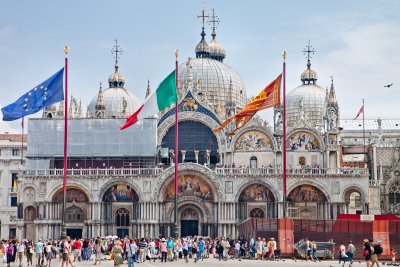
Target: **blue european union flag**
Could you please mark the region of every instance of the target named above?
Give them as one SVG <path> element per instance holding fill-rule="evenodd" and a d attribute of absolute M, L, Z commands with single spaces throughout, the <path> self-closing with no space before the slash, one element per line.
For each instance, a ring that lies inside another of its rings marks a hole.
<path fill-rule="evenodd" d="M 38 112 L 38 111 L 64 99 L 63 80 L 64 68 L 63 68 L 48 79 L 31 90 L 22 96 L 17 100 L 13 103 L 3 108 L 2 107 L 3 119 L 5 121 L 10 121 L 15 120 L 28 115 Z"/>

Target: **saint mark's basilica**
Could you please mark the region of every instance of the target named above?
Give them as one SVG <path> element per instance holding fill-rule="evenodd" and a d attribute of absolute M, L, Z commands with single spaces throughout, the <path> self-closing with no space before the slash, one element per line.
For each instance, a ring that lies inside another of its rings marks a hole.
<path fill-rule="evenodd" d="M 306 48 L 305 70 L 299 74 L 299 86 L 287 92 L 287 148 L 282 148 L 282 106 L 273 108 L 273 123 L 268 123 L 257 116 L 232 136 L 223 131 L 216 133 L 212 131 L 223 121 L 243 108 L 248 101 L 245 83 L 237 72 L 226 63 L 226 49 L 217 40 L 215 27 L 212 27 L 211 40 L 207 41 L 203 23 L 200 41 L 195 48 L 194 57 L 179 65 L 179 151 L 174 151 L 175 107 L 170 107 L 154 118 L 149 118 L 123 131 L 118 130 L 127 117 L 140 107 L 141 102 L 130 90 L 119 66 L 118 55 L 119 45 L 115 45 L 115 66 L 106 86 L 100 86 L 85 112 L 81 102 L 71 97 L 69 112 L 68 184 L 66 214 L 67 233 L 72 236 L 92 237 L 110 235 L 144 237 L 168 236 L 173 234 L 174 164 L 174 152 L 179 155 L 178 202 L 178 223 L 180 235 L 237 236 L 237 223 L 251 217 L 278 218 L 283 216 L 282 149 L 287 149 L 287 167 L 288 217 L 309 219 L 336 219 L 339 213 L 368 214 L 397 213 L 400 189 L 399 143 L 399 120 L 366 120 L 367 139 L 365 148 L 360 120 L 344 120 L 340 118 L 340 106 L 335 93 L 343 94 L 344 90 L 334 88 L 334 81 L 325 89 L 318 83 L 318 75 L 311 63 L 310 55 L 313 51 L 309 44 Z M 63 170 L 63 133 L 64 102 L 44 109 L 42 118 L 29 119 L 26 162 L 19 176 L 16 195 L 18 199 L 17 216 L 12 220 L 2 216 L 1 238 L 8 238 L 9 230 L 14 229 L 17 237 L 36 240 L 40 238 L 58 238 L 61 233 Z M 148 85 L 146 97 L 152 92 Z"/>

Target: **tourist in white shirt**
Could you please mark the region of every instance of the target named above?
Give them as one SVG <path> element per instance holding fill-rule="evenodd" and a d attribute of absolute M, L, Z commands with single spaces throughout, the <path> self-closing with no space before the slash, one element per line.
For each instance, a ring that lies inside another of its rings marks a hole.
<path fill-rule="evenodd" d="M 134 267 L 135 257 L 136 252 L 137 248 L 137 246 L 134 240 L 132 239 L 131 238 L 129 243 L 128 250 L 127 258 L 128 262 L 128 267 Z"/>
<path fill-rule="evenodd" d="M 19 244 L 18 242 L 17 248 L 18 256 L 19 266 L 22 267 L 22 265 L 23 257 L 25 253 L 25 249 L 26 249 L 23 241 L 22 240 Z"/>

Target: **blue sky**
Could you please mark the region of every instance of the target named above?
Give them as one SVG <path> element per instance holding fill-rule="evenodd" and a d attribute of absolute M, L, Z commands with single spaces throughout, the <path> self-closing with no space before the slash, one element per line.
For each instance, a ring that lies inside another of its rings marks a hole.
<path fill-rule="evenodd" d="M 244 1 L 222 0 L 209 0 L 205 2 L 206 11 L 214 8 L 221 22 L 217 30 L 217 40 L 227 48 L 227 57 L 224 62 L 237 70 L 246 84 L 248 96 L 255 95 L 282 70 L 281 50 L 287 50 L 287 91 L 291 90 L 300 85 L 300 75 L 306 66 L 306 59 L 301 52 L 309 39 L 317 51 L 312 60 L 312 66 L 319 74 L 318 84 L 325 88 L 330 84 L 330 76 L 333 75 L 342 118 L 353 118 L 360 107 L 362 97 L 366 102 L 366 118 L 399 118 L 400 78 L 399 74 L 400 58 L 400 1 L 378 0 L 371 1 L 361 0 L 311 1 L 284 0 L 278 1 L 254 0 Z M 1 92 L 0 105 L 5 106 L 36 85 L 46 79 L 64 65 L 63 45 L 70 45 L 69 90 L 85 107 L 96 94 L 101 80 L 104 84 L 113 70 L 114 59 L 110 51 L 117 37 L 124 52 L 120 60 L 120 70 L 126 78 L 126 87 L 143 101 L 148 77 L 153 89 L 174 66 L 174 49 L 180 49 L 180 62 L 194 56 L 194 49 L 200 38 L 201 25 L 197 17 L 202 7 L 201 0 L 138 1 L 118 0 L 114 1 L 96 0 L 47 1 L 2 1 L 0 5 L 2 12 L 0 19 L 0 54 Z M 19 122 L 7 123 L 0 121 L 0 132 L 18 130 Z M 263 112 L 261 116 L 271 121 L 271 112 Z M 208 25 L 205 30 L 209 41 L 211 31 Z M 382 86 L 394 82 L 390 89 Z M 39 113 L 31 117 L 40 117 Z"/>

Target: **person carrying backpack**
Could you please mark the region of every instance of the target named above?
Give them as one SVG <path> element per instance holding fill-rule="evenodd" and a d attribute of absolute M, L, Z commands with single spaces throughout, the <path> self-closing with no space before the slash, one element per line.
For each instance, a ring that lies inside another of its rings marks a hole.
<path fill-rule="evenodd" d="M 373 267 L 376 262 L 376 264 L 379 267 L 380 267 L 379 262 L 379 256 L 383 253 L 383 249 L 381 245 L 379 242 L 375 242 L 373 246 L 374 250 L 371 257 L 371 263 L 372 261 L 371 267 Z"/>

